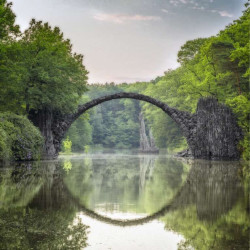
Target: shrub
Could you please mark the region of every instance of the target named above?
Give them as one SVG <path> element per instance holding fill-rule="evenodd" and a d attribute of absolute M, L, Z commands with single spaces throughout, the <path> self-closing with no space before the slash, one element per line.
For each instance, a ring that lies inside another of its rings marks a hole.
<path fill-rule="evenodd" d="M 69 137 L 67 137 L 66 140 L 63 141 L 63 152 L 64 152 L 68 154 L 69 154 L 73 151 L 71 150 L 72 148 L 72 143 L 69 139 Z"/>
<path fill-rule="evenodd" d="M 1 128 L 1 124 L 0 127 L 0 160 L 5 161 L 9 159 L 12 155 L 11 146 L 8 136 L 5 131 L 5 130 Z"/>
<path fill-rule="evenodd" d="M 88 151 L 89 153 L 90 147 L 89 145 L 85 145 L 84 148 L 84 153 L 86 153 L 87 155 Z"/>
<path fill-rule="evenodd" d="M 9 112 L 4 113 L 0 113 L 0 135 L 2 135 L 0 141 L 0 160 L 6 160 L 10 159 L 19 160 L 36 160 L 40 159 L 42 151 L 43 142 L 43 138 L 41 135 L 39 130 L 24 116 L 17 115 Z"/>

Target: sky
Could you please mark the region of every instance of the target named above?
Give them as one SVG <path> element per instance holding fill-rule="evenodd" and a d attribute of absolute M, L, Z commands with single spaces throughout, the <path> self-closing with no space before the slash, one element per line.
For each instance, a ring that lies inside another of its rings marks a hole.
<path fill-rule="evenodd" d="M 138 81 L 149 81 L 163 75 L 165 71 L 178 67 L 177 58 L 178 49 L 188 40 L 215 35 L 231 22 L 241 16 L 246 0 L 41 0 L 13 0 L 13 10 L 17 17 L 16 22 L 23 30 L 27 28 L 32 18 L 48 22 L 53 26 L 59 26 L 65 37 L 72 41 L 74 51 L 84 55 L 84 64 L 89 72 L 89 83 L 98 83 L 113 82 L 118 83 L 125 82 L 130 83 Z"/>

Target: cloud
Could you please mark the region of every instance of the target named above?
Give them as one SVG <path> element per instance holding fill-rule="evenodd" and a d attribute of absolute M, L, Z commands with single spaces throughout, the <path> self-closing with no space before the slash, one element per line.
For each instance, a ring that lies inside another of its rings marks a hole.
<path fill-rule="evenodd" d="M 221 11 L 213 9 L 211 10 L 207 10 L 213 13 L 218 13 L 220 16 L 225 17 L 231 17 L 229 18 L 233 17 L 233 14 L 231 14 L 226 11 Z"/>
<path fill-rule="evenodd" d="M 162 18 L 158 16 L 152 16 L 136 15 L 132 15 L 114 14 L 109 14 L 101 13 L 93 16 L 94 19 L 101 21 L 111 22 L 118 23 L 123 23 L 127 21 L 158 21 Z"/>
<path fill-rule="evenodd" d="M 175 6 L 177 6 L 179 4 L 186 4 L 191 3 L 191 4 L 195 2 L 192 0 L 170 0 L 169 3 Z"/>
<path fill-rule="evenodd" d="M 165 9 L 161 9 L 162 12 L 166 13 L 170 12 L 169 11 Z"/>
<path fill-rule="evenodd" d="M 206 0 L 200 1 L 202 0 L 169 0 L 169 3 L 175 6 L 177 6 L 181 4 L 184 5 L 182 4 L 186 5 L 190 5 L 199 6 L 203 1 L 203 3 L 206 2 L 212 3 L 215 1 L 213 0 Z"/>
<path fill-rule="evenodd" d="M 172 4 L 172 5 L 176 6 L 180 3 L 179 2 L 178 0 L 170 0 L 170 4 Z"/>
<path fill-rule="evenodd" d="M 203 6 L 197 7 L 199 6 L 193 6 L 192 9 L 199 10 L 205 10 L 205 7 Z"/>
<path fill-rule="evenodd" d="M 232 17 L 234 16 L 226 11 L 219 11 L 217 12 L 221 15 L 219 16 L 226 17 Z"/>

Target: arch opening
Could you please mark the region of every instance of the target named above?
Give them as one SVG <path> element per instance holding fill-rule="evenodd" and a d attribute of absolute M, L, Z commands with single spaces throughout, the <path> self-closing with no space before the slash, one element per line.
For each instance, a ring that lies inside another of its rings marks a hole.
<path fill-rule="evenodd" d="M 155 141 L 153 137 L 153 133 L 149 129 L 141 112 L 142 111 L 138 101 L 143 101 L 149 103 L 153 106 L 159 108 L 166 114 L 167 105 L 152 98 L 137 94 L 132 93 L 119 93 L 119 95 L 115 94 L 99 98 L 97 103 L 91 101 L 83 105 L 79 106 L 78 111 L 74 116 L 72 120 L 74 120 L 72 123 L 75 129 L 75 124 L 79 122 L 78 118 L 87 111 L 92 108 L 98 108 L 96 115 L 91 115 L 90 122 L 93 129 L 93 144 L 103 145 L 103 148 L 126 149 L 138 149 L 138 152 L 153 153 L 159 152 L 159 149 L 155 145 Z M 119 101 L 122 99 L 131 100 L 127 106 L 124 101 Z M 71 123 L 68 129 L 67 135 L 71 135 Z M 173 109 L 169 108 L 167 111 L 173 112 Z M 177 134 L 180 134 L 179 129 Z M 128 109 L 129 106 L 132 110 Z M 75 143 L 78 143 L 77 139 Z M 98 136 L 95 134 L 98 133 Z"/>

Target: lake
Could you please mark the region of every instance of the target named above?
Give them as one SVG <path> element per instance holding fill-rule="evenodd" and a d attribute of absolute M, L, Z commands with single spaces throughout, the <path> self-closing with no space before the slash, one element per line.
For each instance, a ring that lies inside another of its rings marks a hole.
<path fill-rule="evenodd" d="M 202 250 L 210 249 L 227 250 L 234 249 L 238 250 L 249 249 L 249 173 L 246 166 L 239 162 L 221 162 L 197 160 L 183 160 L 163 155 L 105 154 L 74 155 L 70 157 L 62 156 L 57 160 L 53 161 L 27 162 L 15 163 L 11 165 L 3 165 L 0 169 L 0 249 L 89 249 L 104 250 L 108 249 L 117 250 L 156 250 L 193 249 Z"/>

